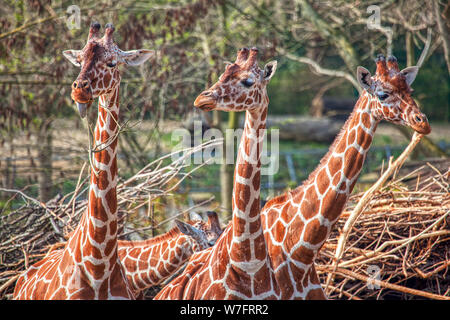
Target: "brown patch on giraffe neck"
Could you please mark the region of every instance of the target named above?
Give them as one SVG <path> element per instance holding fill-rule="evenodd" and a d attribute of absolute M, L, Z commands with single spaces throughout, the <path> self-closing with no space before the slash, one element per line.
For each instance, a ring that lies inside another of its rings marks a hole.
<path fill-rule="evenodd" d="M 296 249 L 292 255 L 292 258 L 306 265 L 311 265 L 314 260 L 315 256 L 315 252 L 312 250 L 302 245 L 300 247 Z"/>
<path fill-rule="evenodd" d="M 307 242 L 313 245 L 315 245 L 325 241 L 326 237 L 328 234 L 328 228 L 320 224 L 320 222 L 316 219 L 308 223 L 305 228 L 305 235 L 303 239 L 303 241 Z"/>
<path fill-rule="evenodd" d="M 277 273 L 277 281 L 281 284 L 282 284 L 281 296 L 281 300 L 285 300 L 290 298 L 294 292 L 294 283 L 292 283 L 291 276 L 289 270 L 289 265 L 285 264 Z"/>

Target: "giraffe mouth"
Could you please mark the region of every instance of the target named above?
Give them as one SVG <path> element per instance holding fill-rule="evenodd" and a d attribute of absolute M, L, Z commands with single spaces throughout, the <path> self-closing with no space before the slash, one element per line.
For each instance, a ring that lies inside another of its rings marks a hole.
<path fill-rule="evenodd" d="M 90 89 L 86 90 L 81 89 L 77 88 L 78 89 L 72 89 L 71 96 L 71 97 L 76 104 L 78 110 L 81 118 L 85 118 L 87 113 L 87 110 L 90 106 L 93 100 L 92 93 Z"/>
<path fill-rule="evenodd" d="M 216 106 L 216 100 L 206 96 L 201 95 L 199 96 L 198 96 L 194 102 L 194 106 L 204 111 L 209 111 L 213 110 Z"/>
<path fill-rule="evenodd" d="M 214 109 L 214 106 L 213 105 L 209 105 L 205 104 L 206 105 L 197 106 L 195 106 L 203 111 L 210 111 Z"/>
<path fill-rule="evenodd" d="M 427 135 L 431 132 L 431 127 L 427 122 L 426 124 L 420 125 L 412 125 L 410 126 L 412 129 L 420 134 Z"/>

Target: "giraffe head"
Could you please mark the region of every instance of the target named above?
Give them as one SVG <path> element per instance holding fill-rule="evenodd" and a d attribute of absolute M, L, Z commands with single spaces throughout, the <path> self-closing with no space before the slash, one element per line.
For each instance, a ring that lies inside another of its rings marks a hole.
<path fill-rule="evenodd" d="M 276 71 L 277 61 L 272 61 L 266 64 L 263 70 L 259 68 L 257 60 L 258 48 L 247 49 L 249 48 L 244 48 L 238 51 L 236 60 L 233 64 L 229 64 L 224 72 L 213 86 L 199 95 L 194 102 L 194 106 L 206 111 L 213 110 L 213 109 L 227 111 L 238 111 L 251 110 L 259 107 L 262 105 L 268 106 L 268 98 L 266 90 L 266 86 Z"/>
<path fill-rule="evenodd" d="M 81 69 L 80 73 L 72 85 L 72 89 L 71 96 L 77 105 L 81 118 L 85 117 L 88 107 L 96 97 L 109 93 L 119 85 L 120 81 L 119 65 L 124 64 L 132 66 L 136 66 L 141 64 L 154 55 L 154 51 L 143 49 L 127 51 L 122 51 L 113 41 L 114 26 L 110 23 L 105 25 L 105 32 L 102 38 L 100 31 L 100 24 L 96 22 L 91 24 L 88 39 L 86 44 L 82 50 L 67 50 L 62 53 L 70 62 Z"/>
<path fill-rule="evenodd" d="M 415 79 L 419 69 L 415 66 L 406 68 L 400 71 L 398 66 L 397 59 L 393 56 L 389 56 L 387 60 L 383 55 L 378 55 L 376 62 L 376 73 L 373 77 L 368 70 L 360 66 L 357 70 L 357 79 L 361 87 L 366 90 L 371 97 L 375 100 L 376 104 L 371 104 L 372 108 L 371 112 L 377 120 L 385 120 L 397 124 L 405 125 L 422 134 L 427 134 L 431 132 L 431 128 L 425 115 L 419 109 L 413 98 L 411 96 L 412 92 L 411 85 Z"/>
<path fill-rule="evenodd" d="M 184 222 L 180 220 L 175 220 L 175 222 L 179 230 L 184 234 L 191 237 L 198 245 L 200 250 L 206 249 L 207 248 L 211 246 L 208 242 L 207 235 L 207 233 L 203 230 L 189 223 Z"/>
<path fill-rule="evenodd" d="M 222 234 L 223 230 L 220 225 L 218 214 L 214 211 L 207 211 L 208 221 L 205 223 L 200 215 L 194 212 L 190 212 L 190 220 L 189 222 L 191 225 L 204 233 L 208 247 L 213 246 L 221 234 Z"/>

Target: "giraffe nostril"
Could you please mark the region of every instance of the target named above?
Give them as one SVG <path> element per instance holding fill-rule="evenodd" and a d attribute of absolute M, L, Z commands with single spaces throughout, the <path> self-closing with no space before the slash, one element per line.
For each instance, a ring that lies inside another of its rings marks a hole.
<path fill-rule="evenodd" d="M 422 118 L 420 116 L 416 116 L 415 118 L 416 122 L 420 123 L 421 121 L 422 123 Z"/>
<path fill-rule="evenodd" d="M 73 88 L 75 88 L 76 90 L 77 86 L 77 82 L 73 82 Z"/>
<path fill-rule="evenodd" d="M 211 94 L 211 91 L 205 91 L 201 94 L 204 96 L 211 96 L 212 92 Z"/>

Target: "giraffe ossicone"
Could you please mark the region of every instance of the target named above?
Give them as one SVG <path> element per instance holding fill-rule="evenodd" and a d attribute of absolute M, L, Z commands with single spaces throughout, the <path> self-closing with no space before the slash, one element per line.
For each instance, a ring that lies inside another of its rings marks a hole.
<path fill-rule="evenodd" d="M 88 207 L 81 218 L 79 223 L 60 253 L 52 253 L 26 270 L 18 279 L 13 296 L 16 299 L 133 299 L 134 295 L 126 278 L 125 272 L 117 254 L 117 196 L 116 192 L 117 180 L 117 135 L 118 131 L 120 75 L 118 66 L 122 64 L 135 66 L 144 62 L 155 53 L 151 50 L 143 50 L 121 51 L 114 42 L 113 36 L 114 28 L 112 24 L 106 25 L 104 37 L 100 36 L 100 24 L 94 22 L 90 28 L 87 42 L 83 50 L 68 50 L 63 53 L 66 58 L 75 65 L 81 68 L 79 75 L 72 85 L 71 97 L 77 104 L 81 117 L 86 116 L 87 108 L 95 98 L 99 99 L 97 122 L 94 137 L 94 147 L 102 146 L 92 157 L 92 166 L 88 196 Z"/>

